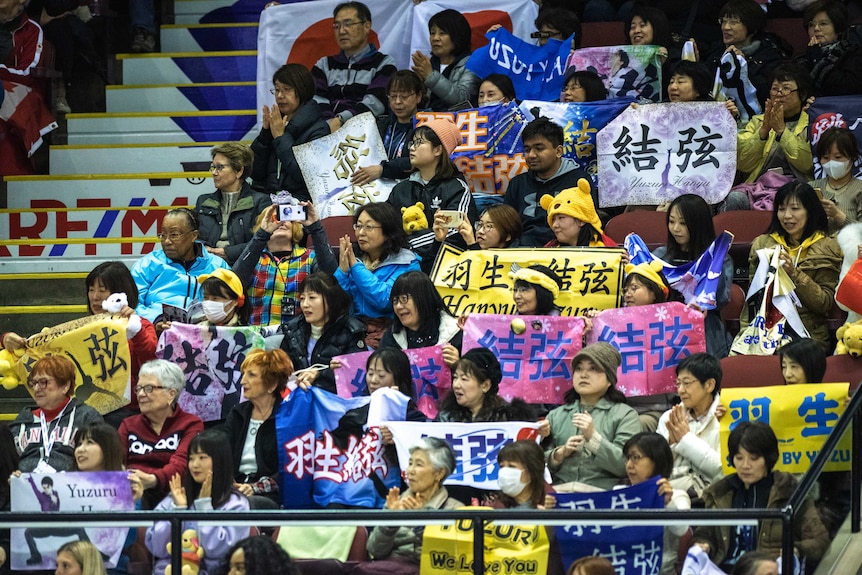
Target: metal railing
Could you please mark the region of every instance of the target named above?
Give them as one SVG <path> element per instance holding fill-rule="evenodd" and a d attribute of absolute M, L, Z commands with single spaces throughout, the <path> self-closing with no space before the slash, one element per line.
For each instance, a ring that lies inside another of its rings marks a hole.
<path fill-rule="evenodd" d="M 497 524 L 572 525 L 604 526 L 625 523 L 629 525 L 732 525 L 754 524 L 768 519 L 781 521 L 783 530 L 782 553 L 782 573 L 793 573 L 794 531 L 798 511 L 839 441 L 852 423 L 852 451 L 851 532 L 860 532 L 860 483 L 862 479 L 862 393 L 856 393 L 785 507 L 781 509 L 716 509 L 670 510 L 666 509 L 586 510 L 558 510 L 472 509 L 439 511 L 329 510 L 235 511 L 150 511 L 61 513 L 2 513 L 0 519 L 4 526 L 22 526 L 67 527 L 71 523 L 82 523 L 95 527 L 146 527 L 157 521 L 167 521 L 171 524 L 172 572 L 181 573 L 181 545 L 182 523 L 192 521 L 230 526 L 281 526 L 286 524 L 419 526 L 451 523 L 458 520 L 472 520 L 474 558 L 484 557 L 484 523 L 489 520 Z M 473 561 L 473 575 L 485 575 L 485 562 Z"/>

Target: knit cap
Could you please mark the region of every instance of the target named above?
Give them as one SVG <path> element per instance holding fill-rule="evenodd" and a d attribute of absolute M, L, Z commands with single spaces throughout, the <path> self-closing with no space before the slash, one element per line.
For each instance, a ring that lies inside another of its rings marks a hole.
<path fill-rule="evenodd" d="M 590 191 L 590 185 L 588 180 L 580 178 L 576 187 L 565 189 L 554 196 L 545 193 L 540 200 L 540 204 L 548 213 L 548 225 L 552 226 L 554 215 L 558 214 L 567 215 L 592 225 L 598 233 L 603 233 L 601 222 L 597 213 Z"/>
<path fill-rule="evenodd" d="M 667 284 L 660 274 L 663 268 L 662 261 L 655 259 L 648 262 L 643 262 L 639 264 L 627 264 L 625 267 L 625 273 L 627 276 L 632 274 L 639 275 L 657 284 L 667 298 L 669 292 L 669 288 Z"/>
<path fill-rule="evenodd" d="M 448 118 L 437 118 L 422 125 L 429 128 L 437 135 L 446 151 L 448 156 L 451 156 L 456 147 L 462 143 L 462 136 L 460 132 L 452 119 Z"/>
<path fill-rule="evenodd" d="M 581 360 L 587 359 L 591 361 L 605 373 L 609 382 L 613 387 L 617 382 L 617 370 L 621 364 L 621 355 L 615 347 L 606 342 L 596 342 L 585 347 L 573 358 L 572 363 L 573 370 Z"/>
<path fill-rule="evenodd" d="M 499 384 L 502 379 L 502 373 L 499 361 L 492 351 L 482 347 L 478 347 L 465 352 L 461 357 L 462 360 L 468 360 L 481 369 L 487 376 L 491 383 L 491 386 L 488 393 L 497 394 L 499 389 Z"/>
<path fill-rule="evenodd" d="M 202 284 L 211 277 L 218 279 L 224 282 L 233 293 L 237 296 L 238 305 L 243 305 L 245 297 L 242 283 L 237 274 L 231 270 L 223 268 L 218 268 L 210 274 L 203 274 L 197 277 L 198 282 Z"/>

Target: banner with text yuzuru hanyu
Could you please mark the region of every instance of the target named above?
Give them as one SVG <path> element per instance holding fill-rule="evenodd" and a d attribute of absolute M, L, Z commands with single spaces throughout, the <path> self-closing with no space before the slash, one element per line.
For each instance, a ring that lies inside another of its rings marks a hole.
<path fill-rule="evenodd" d="M 792 473 L 804 473 L 808 470 L 845 408 L 849 387 L 849 383 L 822 383 L 748 388 L 724 388 L 721 392 L 722 403 L 727 407 L 727 413 L 720 421 L 721 452 L 725 475 L 735 471 L 728 460 L 727 440 L 731 431 L 742 421 L 759 421 L 769 424 L 777 436 L 780 454 L 775 469 Z M 824 468 L 825 471 L 846 471 L 850 469 L 852 443 L 848 432 L 841 440 Z"/>
<path fill-rule="evenodd" d="M 549 267 L 561 278 L 563 284 L 556 302 L 563 316 L 583 315 L 587 310 L 616 308 L 621 305 L 623 273 L 623 250 L 618 248 L 572 248 L 473 250 L 462 251 L 445 244 L 441 248 L 431 274 L 432 281 L 451 312 L 457 316 L 468 313 L 513 314 L 517 312 L 512 296 L 513 280 L 508 277 L 514 263 L 521 267 L 539 264 Z"/>

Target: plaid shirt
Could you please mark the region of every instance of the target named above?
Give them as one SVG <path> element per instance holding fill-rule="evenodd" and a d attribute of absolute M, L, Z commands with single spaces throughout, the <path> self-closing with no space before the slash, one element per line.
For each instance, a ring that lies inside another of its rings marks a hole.
<path fill-rule="evenodd" d="M 257 264 L 248 294 L 252 312 L 248 325 L 278 325 L 284 323 L 299 312 L 296 297 L 300 283 L 312 272 L 312 267 L 316 259 L 314 250 L 295 245 L 292 255 L 279 259 L 266 249 L 264 249 Z"/>

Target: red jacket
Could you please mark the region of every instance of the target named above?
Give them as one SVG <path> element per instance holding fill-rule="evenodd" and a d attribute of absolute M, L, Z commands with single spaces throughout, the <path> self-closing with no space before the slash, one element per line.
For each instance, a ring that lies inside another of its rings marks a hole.
<path fill-rule="evenodd" d="M 42 53 L 43 32 L 41 27 L 22 12 L 19 16 L 4 24 L 0 24 L 4 29 L 12 29 L 13 48 L 6 60 L 0 65 L 0 81 L 9 82 L 32 86 L 36 81 L 31 75 L 32 69 L 39 65 Z"/>

